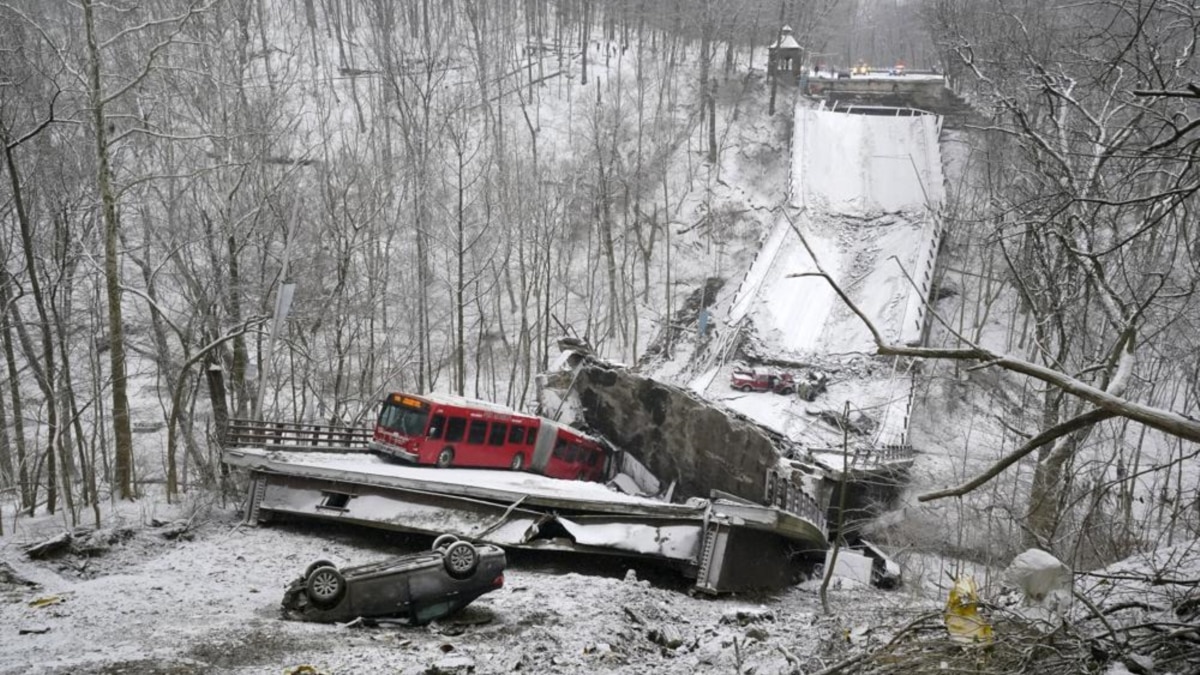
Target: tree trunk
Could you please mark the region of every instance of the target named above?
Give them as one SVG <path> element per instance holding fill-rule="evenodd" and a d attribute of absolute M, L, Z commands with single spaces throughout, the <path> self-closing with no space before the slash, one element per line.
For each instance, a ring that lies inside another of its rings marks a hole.
<path fill-rule="evenodd" d="M 97 184 L 101 201 L 104 227 L 105 265 L 109 334 L 109 344 L 113 407 L 112 412 L 115 445 L 116 485 L 121 499 L 131 500 L 135 497 L 132 480 L 133 465 L 132 436 L 130 425 L 123 324 L 121 301 L 120 274 L 117 247 L 119 224 L 115 194 L 112 189 L 104 104 L 101 87 L 100 56 L 95 30 L 93 11 L 93 0 L 83 0 L 85 26 L 87 37 L 89 80 L 89 95 L 95 132 L 97 159 Z"/>
<path fill-rule="evenodd" d="M 584 0 L 583 15 L 581 27 L 581 36 L 580 40 L 582 64 L 581 71 L 581 86 L 586 86 L 588 82 L 588 56 L 591 4 L 591 0 Z"/>
<path fill-rule="evenodd" d="M 239 335 L 232 343 L 231 386 L 236 399 L 234 407 L 238 417 L 247 416 L 247 404 L 249 397 L 247 386 L 247 367 L 249 360 L 248 347 L 244 335 Z M 227 238 L 229 275 L 229 286 L 227 298 L 231 323 L 236 325 L 242 322 L 241 295 L 240 296 L 241 280 L 236 240 L 232 234 Z"/>
<path fill-rule="evenodd" d="M 13 201 L 18 221 L 26 266 L 28 272 L 30 291 L 33 296 L 38 315 L 41 341 L 41 364 L 39 368 L 31 348 L 29 364 L 47 403 L 47 440 L 46 451 L 48 476 L 47 493 L 47 510 L 53 514 L 57 507 L 55 448 L 59 431 L 53 380 L 55 369 L 54 349 L 48 314 L 39 276 L 32 234 L 33 227 L 25 207 L 22 185 L 14 155 L 15 145 L 10 142 L 6 128 L 0 138 L 4 142 L 5 159 L 13 192 Z M 32 515 L 35 504 L 31 503 L 29 507 Z M 18 331 L 21 324 L 17 320 Z M 13 313 L 17 312 L 14 304 Z"/>
<path fill-rule="evenodd" d="M 464 149 L 460 147 L 457 151 L 457 186 L 456 225 L 457 229 L 456 254 L 456 277 L 454 282 L 456 318 L 455 336 L 456 390 L 459 396 L 465 395 L 465 384 L 466 380 L 465 369 L 465 298 L 464 259 L 466 255 L 464 163 Z"/>
<path fill-rule="evenodd" d="M 13 439 L 16 452 L 16 470 L 15 477 L 19 486 L 21 509 L 31 509 L 34 500 L 31 488 L 25 439 L 23 402 L 19 384 L 19 373 L 16 363 L 10 328 L 10 312 L 4 312 L 0 317 L 0 328 L 3 332 L 1 336 L 9 383 L 12 406 L 13 424 Z M 0 307 L 8 307 L 10 302 L 9 291 L 10 281 L 6 272 L 0 270 Z"/>
<path fill-rule="evenodd" d="M 708 129 L 709 143 L 708 160 L 715 170 L 717 161 L 717 140 L 715 110 L 715 94 L 717 86 L 716 78 L 712 78 L 710 84 L 704 89 L 707 93 L 707 97 L 709 124 Z"/>
<path fill-rule="evenodd" d="M 7 407 L 4 401 L 4 397 L 0 395 L 0 491 L 13 485 L 16 480 L 15 472 L 16 466 L 13 461 L 12 446 L 8 430 L 8 418 Z"/>

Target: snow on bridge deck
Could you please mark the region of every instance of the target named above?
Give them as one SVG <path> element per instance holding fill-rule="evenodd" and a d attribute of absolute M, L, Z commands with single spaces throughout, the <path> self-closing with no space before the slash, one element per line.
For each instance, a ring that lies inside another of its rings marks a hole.
<path fill-rule="evenodd" d="M 599 483 L 557 479 L 531 473 L 500 470 L 431 467 L 391 462 L 370 453 L 324 453 L 271 451 L 257 448 L 237 448 L 226 451 L 226 461 L 237 466 L 336 480 L 344 480 L 387 487 L 415 489 L 507 503 L 522 500 L 525 505 L 538 504 L 594 511 L 642 512 L 659 516 L 693 517 L 703 513 L 703 507 L 667 503 L 660 500 L 621 493 Z"/>
<path fill-rule="evenodd" d="M 814 505 L 805 515 L 719 496 L 680 505 L 621 493 L 600 484 L 556 479 L 528 473 L 503 470 L 447 469 L 394 464 L 368 454 L 329 454 L 232 447 L 224 452 L 225 462 L 249 470 L 251 482 L 246 519 L 252 523 L 267 522 L 275 515 L 346 522 L 364 526 L 432 534 L 450 533 L 503 546 L 642 556 L 681 565 L 701 590 L 716 592 L 785 585 L 789 578 L 793 548 L 818 551 L 827 548 L 824 514 Z M 750 549 L 759 552 L 758 567 L 734 563 Z"/>
<path fill-rule="evenodd" d="M 889 108 L 825 109 L 801 100 L 795 106 L 788 202 L 792 218 L 781 214 L 730 304 L 727 323 L 734 327 L 751 320 L 769 357 L 802 362 L 843 362 L 874 353 L 875 343 L 865 324 L 845 306 L 825 279 L 806 275 L 818 272 L 813 257 L 890 341 L 914 344 L 921 340 L 931 277 L 941 233 L 936 215 L 945 193 L 939 145 L 940 117 L 920 111 Z M 857 409 L 867 411 L 881 423 L 875 446 L 906 445 L 911 383 L 906 373 L 843 373 L 823 399 L 812 404 L 791 400 L 770 400 L 770 394 L 742 395 L 726 393 L 728 373 L 712 371 L 697 379 L 694 388 L 719 383 L 708 395 L 812 448 L 822 446 L 821 435 L 836 443 L 840 434 L 822 433 L 825 424 L 807 413 L 818 407 L 839 407 L 847 400 Z M 799 229 L 812 253 L 801 242 Z"/>

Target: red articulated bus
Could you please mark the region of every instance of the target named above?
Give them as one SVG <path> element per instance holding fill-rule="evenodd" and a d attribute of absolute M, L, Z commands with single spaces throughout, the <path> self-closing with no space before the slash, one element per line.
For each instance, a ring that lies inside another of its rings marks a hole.
<path fill-rule="evenodd" d="M 369 448 L 380 454 L 418 464 L 442 467 L 499 468 L 530 471 L 555 478 L 600 482 L 606 478 L 610 459 L 609 454 L 599 442 L 565 425 L 543 418 L 523 414 L 493 403 L 439 394 L 417 395 L 391 392 L 383 401 Z"/>

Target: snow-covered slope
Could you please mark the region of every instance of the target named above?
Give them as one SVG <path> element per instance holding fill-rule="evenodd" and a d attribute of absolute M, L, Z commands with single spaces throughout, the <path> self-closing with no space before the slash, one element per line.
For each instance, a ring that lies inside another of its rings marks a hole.
<path fill-rule="evenodd" d="M 795 104 L 788 213 L 780 213 L 735 294 L 724 309 L 724 335 L 752 336 L 764 358 L 810 363 L 836 372 L 829 392 L 811 404 L 793 397 L 731 392 L 727 382 L 732 363 L 716 362 L 690 384 L 693 388 L 813 448 L 838 443 L 840 436 L 810 413 L 829 408 L 840 411 L 845 402 L 878 422 L 873 445 L 906 445 L 911 382 L 906 373 L 880 372 L 865 357 L 874 351 L 874 341 L 867 327 L 840 299 L 829 282 L 817 274 L 820 269 L 838 284 L 889 341 L 918 342 L 924 322 L 924 305 L 940 234 L 935 212 L 945 196 L 938 140 L 941 122 L 938 116 L 874 108 L 871 115 L 814 107 L 803 99 Z"/>

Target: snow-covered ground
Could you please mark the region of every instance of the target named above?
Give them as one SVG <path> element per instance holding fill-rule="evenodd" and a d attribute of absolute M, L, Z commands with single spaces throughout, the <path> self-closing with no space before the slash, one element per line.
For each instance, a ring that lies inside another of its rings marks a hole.
<path fill-rule="evenodd" d="M 615 560 L 512 552 L 503 589 L 482 597 L 460 615 L 423 627 L 392 626 L 365 628 L 283 621 L 278 609 L 286 584 L 317 558 L 344 565 L 368 562 L 429 546 L 427 538 L 404 538 L 371 531 L 279 525 L 266 528 L 240 527 L 227 510 L 204 515 L 164 509 L 159 518 L 193 518 L 192 538 L 168 541 L 135 510 L 126 513 L 129 530 L 108 530 L 114 543 L 92 557 L 68 556 L 51 563 L 24 560 L 17 543 L 62 530 L 54 520 L 22 521 L 21 532 L 0 541 L 0 673 L 280 673 L 307 664 L 322 673 L 530 672 L 535 673 L 672 673 L 787 672 L 795 666 L 808 673 L 845 652 L 844 633 L 858 625 L 876 625 L 881 610 L 902 621 L 932 607 L 907 594 L 857 588 L 831 590 L 834 615 L 823 616 L 814 585 L 802 585 L 777 594 L 714 598 L 687 595 L 673 572 Z M 34 585 L 14 584 L 8 570 Z"/>
<path fill-rule="evenodd" d="M 21 520 L 18 532 L 0 541 L 0 674 L 149 673 L 571 673 L 813 673 L 845 658 L 853 650 L 882 645 L 906 624 L 922 616 L 932 617 L 935 631 L 945 594 L 923 595 L 909 589 L 887 592 L 836 581 L 829 593 L 830 613 L 823 612 L 816 580 L 777 593 L 718 597 L 688 595 L 673 572 L 616 559 L 511 551 L 503 588 L 482 597 L 460 614 L 420 627 L 389 625 L 374 628 L 283 621 L 279 608 L 285 586 L 317 558 L 349 566 L 427 548 L 429 539 L 310 524 L 257 528 L 240 525 L 231 511 L 194 503 L 169 508 L 149 499 L 104 516 L 114 526 L 87 536 L 88 555 L 70 554 L 48 562 L 25 560 L 18 545 L 63 531 L 56 518 Z M 1137 557 L 1075 580 L 1102 607 L 1127 607 L 1107 621 L 1117 627 L 1150 619 L 1176 621 L 1173 608 L 1186 599 L 1200 559 L 1193 541 Z M 948 575 L 966 571 L 985 581 L 990 571 L 975 564 L 966 568 L 926 557 L 905 556 L 908 568 L 946 587 Z M 164 536 L 186 521 L 191 529 L 173 540 Z"/>

